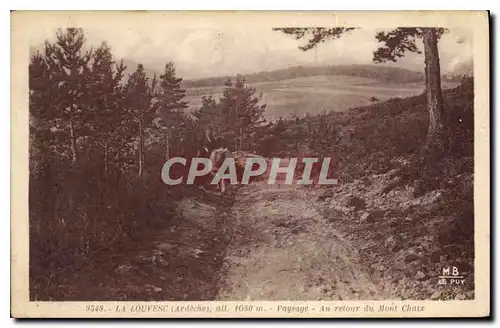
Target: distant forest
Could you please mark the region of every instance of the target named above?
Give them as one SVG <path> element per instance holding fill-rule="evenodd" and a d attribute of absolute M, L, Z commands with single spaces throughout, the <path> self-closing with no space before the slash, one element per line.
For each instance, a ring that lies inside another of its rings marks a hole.
<path fill-rule="evenodd" d="M 327 75 L 328 76 L 343 75 L 370 78 L 386 82 L 397 83 L 424 82 L 424 77 L 423 73 L 401 68 L 378 65 L 338 65 L 334 66 L 319 66 L 311 67 L 297 66 L 278 70 L 261 72 L 245 75 L 247 83 L 266 82 L 277 81 L 296 78 Z M 216 77 L 188 80 L 183 80 L 183 87 L 187 88 L 200 87 L 217 86 L 224 85 L 224 81 L 235 77 L 231 76 Z"/>

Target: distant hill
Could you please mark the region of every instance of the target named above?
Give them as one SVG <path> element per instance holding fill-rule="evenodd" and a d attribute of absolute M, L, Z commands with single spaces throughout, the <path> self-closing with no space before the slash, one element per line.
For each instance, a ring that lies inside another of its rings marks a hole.
<path fill-rule="evenodd" d="M 462 63 L 455 66 L 452 71 L 444 75 L 444 80 L 451 81 L 459 81 L 465 76 L 473 76 L 473 63 L 472 59 L 470 60 Z"/>
<path fill-rule="evenodd" d="M 453 71 L 454 74 L 465 75 L 473 76 L 473 63 L 472 59 L 470 60 L 462 63 L 456 66 Z"/>
<path fill-rule="evenodd" d="M 315 66 L 311 67 L 299 66 L 283 69 L 271 71 L 261 72 L 244 75 L 248 83 L 265 82 L 279 81 L 303 77 L 344 75 L 362 77 L 376 79 L 385 82 L 399 83 L 418 82 L 424 81 L 424 77 L 423 73 L 401 68 L 391 67 L 380 65 L 340 65 L 336 66 Z M 183 87 L 188 88 L 221 86 L 229 78 L 234 78 L 234 76 L 219 76 L 221 77 L 204 78 L 200 79 L 184 80 Z"/>

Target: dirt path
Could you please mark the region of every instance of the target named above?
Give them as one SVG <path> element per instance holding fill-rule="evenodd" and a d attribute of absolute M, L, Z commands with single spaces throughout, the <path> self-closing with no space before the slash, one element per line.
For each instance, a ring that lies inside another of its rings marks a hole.
<path fill-rule="evenodd" d="M 406 266 L 399 260 L 370 256 L 372 252 L 384 251 L 388 243 L 383 237 L 377 245 L 372 235 L 386 223 L 392 222 L 395 218 L 385 219 L 377 224 L 363 222 L 362 213 L 354 211 L 333 215 L 327 211 L 332 205 L 333 199 L 325 200 L 325 187 L 315 188 L 293 185 L 268 185 L 265 180 L 238 188 L 229 188 L 229 194 L 222 198 L 217 194 L 201 191 L 197 196 L 184 198 L 176 202 L 176 214 L 165 229 L 160 229 L 145 237 L 134 253 L 124 257 L 114 271 L 112 281 L 105 284 L 109 300 L 311 300 L 357 300 L 399 299 L 407 294 L 397 292 L 405 285 L 407 272 L 400 272 L 390 266 L 394 262 L 406 270 Z M 335 192 L 335 202 L 344 199 L 343 193 L 353 194 L 352 186 L 346 184 Z M 385 182 L 369 188 L 371 194 L 385 186 Z M 407 288 L 411 291 L 416 288 L 410 278 Z M 363 211 L 375 212 L 371 207 Z M 402 254 L 407 257 L 404 248 Z"/>
<path fill-rule="evenodd" d="M 326 221 L 315 206 L 317 198 L 324 190 L 302 187 L 295 185 L 267 185 L 264 181 L 243 187 L 236 196 L 234 205 L 228 214 L 228 222 L 231 226 L 231 241 L 226 252 L 223 268 L 224 278 L 217 297 L 220 300 L 335 300 L 358 299 L 384 299 L 383 293 L 376 288 L 358 261 L 358 253 L 355 247 L 345 240 L 332 224 Z"/>
<path fill-rule="evenodd" d="M 217 193 L 201 191 L 196 195 L 176 200 L 176 213 L 158 217 L 159 227 L 142 236 L 130 250 L 108 260 L 112 267 L 108 276 L 100 275 L 94 285 L 87 283 L 98 277 L 93 271 L 79 274 L 87 287 L 73 291 L 69 287 L 59 286 L 65 290 L 67 300 L 81 300 L 95 298 L 103 300 L 155 300 L 159 301 L 198 300 L 340 300 L 423 299 L 436 296 L 434 277 L 438 272 L 426 262 L 429 233 L 418 228 L 430 224 L 430 220 L 408 217 L 417 210 L 413 209 L 400 215 L 395 210 L 403 205 L 420 204 L 419 212 L 428 207 L 434 193 L 430 193 L 418 198 L 413 198 L 402 190 L 388 198 L 379 195 L 392 180 L 390 171 L 386 177 L 379 175 L 367 182 L 354 181 L 327 193 L 325 187 L 315 188 L 293 185 L 267 185 L 267 181 L 255 182 L 240 188 L 229 188 L 229 194 L 222 198 Z M 358 211 L 345 205 L 354 193 L 367 200 L 364 209 Z M 474 297 L 460 290 L 459 297 Z M 402 239 L 400 248 L 394 236 Z M 421 239 L 407 233 L 414 231 Z"/>

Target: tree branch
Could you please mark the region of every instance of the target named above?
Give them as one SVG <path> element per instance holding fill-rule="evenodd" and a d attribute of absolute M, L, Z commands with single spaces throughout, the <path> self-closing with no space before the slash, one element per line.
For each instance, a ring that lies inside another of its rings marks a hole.
<path fill-rule="evenodd" d="M 378 41 L 384 44 L 373 53 L 373 61 L 376 63 L 380 63 L 388 61 L 396 62 L 400 58 L 404 56 L 406 52 L 413 52 L 421 55 L 421 50 L 417 47 L 416 42 L 417 39 L 422 38 L 422 28 L 397 28 L 388 32 L 378 32 L 375 37 Z M 436 34 L 438 38 L 449 30 L 441 28 L 436 28 Z"/>
<path fill-rule="evenodd" d="M 307 44 L 299 47 L 299 49 L 303 51 L 307 51 L 315 48 L 318 44 L 331 40 L 337 39 L 343 35 L 357 28 L 352 27 L 338 27 L 334 28 L 314 27 L 306 28 L 273 28 L 274 31 L 279 31 L 285 34 L 291 35 L 295 36 L 296 41 L 297 40 L 305 38 L 306 36 L 310 36 Z"/>

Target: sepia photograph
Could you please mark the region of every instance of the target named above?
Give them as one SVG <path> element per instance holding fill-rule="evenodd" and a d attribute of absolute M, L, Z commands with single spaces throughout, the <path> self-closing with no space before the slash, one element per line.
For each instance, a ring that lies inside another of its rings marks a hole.
<path fill-rule="evenodd" d="M 441 12 L 90 12 L 15 12 L 11 12 L 12 30 L 12 312 L 14 317 L 345 317 L 489 316 L 489 223 L 489 17 L 487 11 Z"/>

